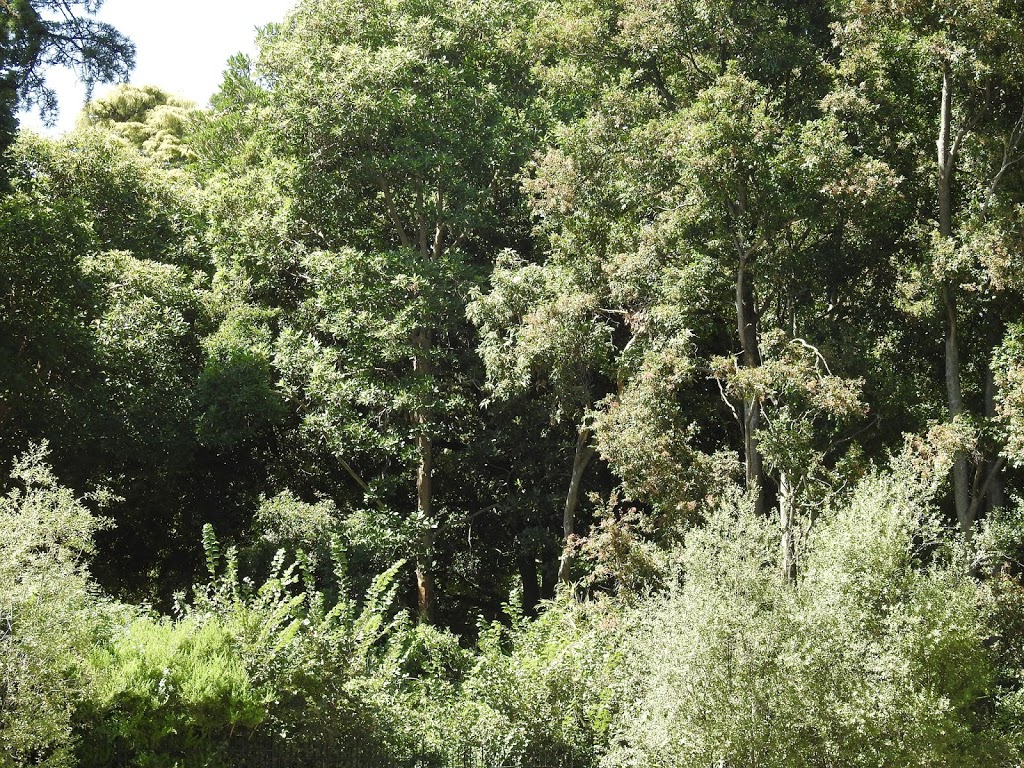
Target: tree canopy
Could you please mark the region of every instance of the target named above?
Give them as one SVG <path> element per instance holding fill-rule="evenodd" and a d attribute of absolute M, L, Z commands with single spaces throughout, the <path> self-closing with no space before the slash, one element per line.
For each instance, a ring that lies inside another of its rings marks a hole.
<path fill-rule="evenodd" d="M 45 68 L 70 63 L 88 82 L 123 78 L 133 59 L 129 42 L 93 18 L 98 2 L 2 1 L 0 192 L 0 465 L 14 469 L 0 497 L 0 766 L 313 764 L 342 753 L 389 765 L 612 768 L 713 766 L 1019 766 L 1024 758 L 1024 260 L 1024 92 L 1019 74 L 1024 10 L 1012 2 L 549 0 L 304 0 L 258 33 L 254 54 L 232 56 L 208 109 L 151 86 L 124 85 L 89 103 L 73 131 L 57 139 L 15 132 L 18 107 L 50 105 Z"/>

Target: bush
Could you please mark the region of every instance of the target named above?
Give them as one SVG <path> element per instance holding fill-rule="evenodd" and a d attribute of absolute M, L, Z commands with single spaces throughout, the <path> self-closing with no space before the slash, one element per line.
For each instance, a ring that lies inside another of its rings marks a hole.
<path fill-rule="evenodd" d="M 58 484 L 47 463 L 46 443 L 35 445 L 16 462 L 12 474 L 17 486 L 0 499 L 0 765 L 29 763 L 53 766 L 72 765 L 69 753 L 72 716 L 76 706 L 92 694 L 86 659 L 92 647 L 109 628 L 111 606 L 98 596 L 83 562 L 93 550 L 93 534 L 106 523 L 89 512 L 82 499 Z"/>
<path fill-rule="evenodd" d="M 343 552 L 335 545 L 333 556 L 335 579 L 330 606 L 324 593 L 312 589 L 312 561 L 300 553 L 290 566 L 282 549 L 272 561 L 269 577 L 259 586 L 239 575 L 238 557 L 233 549 L 224 553 L 208 525 L 203 538 L 212 579 L 198 588 L 191 603 L 180 602 L 177 619 L 137 616 L 90 657 L 91 671 L 97 682 L 95 696 L 78 712 L 79 756 L 81 766 L 119 764 L 139 766 L 230 765 L 247 749 L 269 747 L 372 751 L 390 757 L 409 755 L 419 730 L 407 720 L 399 683 L 409 620 L 392 612 L 401 562 L 377 578 L 359 606 L 348 594 Z"/>
<path fill-rule="evenodd" d="M 457 694 L 441 717 L 450 756 L 475 751 L 483 757 L 485 765 L 536 765 L 571 760 L 574 766 L 592 765 L 603 748 L 614 712 L 613 679 L 619 660 L 615 642 L 621 632 L 620 612 L 610 599 L 582 605 L 567 595 L 549 605 L 538 620 L 518 619 L 518 611 L 511 607 L 512 627 L 496 622 L 482 628 L 476 658 Z"/>
<path fill-rule="evenodd" d="M 604 766 L 758 765 L 797 768 L 803 766 L 1010 765 L 1006 741 L 993 714 L 995 683 L 992 657 L 986 648 L 985 616 L 964 547 L 939 535 L 925 489 L 900 473 L 874 475 L 863 481 L 845 506 L 827 515 L 808 539 L 799 583 L 787 584 L 778 573 L 778 533 L 771 521 L 755 516 L 744 499 L 734 499 L 686 539 L 678 585 L 638 609 L 644 618 L 627 641 L 624 698 Z"/>
<path fill-rule="evenodd" d="M 224 622 L 214 619 L 203 621 L 191 616 L 176 621 L 141 615 L 130 622 L 106 647 L 96 651 L 90 659 L 93 673 L 98 682 L 95 695 L 79 713 L 81 740 L 77 750 L 81 768 L 129 763 L 154 767 L 179 765 L 185 755 L 191 765 L 227 765 L 225 753 L 232 736 L 251 733 L 267 716 L 262 694 L 249 677 L 235 639 Z"/>

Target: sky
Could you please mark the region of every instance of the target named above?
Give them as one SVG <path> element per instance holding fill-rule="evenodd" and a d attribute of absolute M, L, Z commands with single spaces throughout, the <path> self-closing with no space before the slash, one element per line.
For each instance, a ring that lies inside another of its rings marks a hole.
<path fill-rule="evenodd" d="M 218 87 L 229 56 L 239 52 L 253 53 L 256 28 L 282 19 L 296 0 L 178 0 L 171 2 L 156 0 L 106 0 L 96 18 L 110 23 L 134 42 L 137 50 L 137 64 L 130 81 L 138 85 L 154 85 L 204 106 Z M 43 126 L 36 114 L 22 114 L 21 126 L 50 135 L 56 135 L 71 129 L 84 102 L 85 90 L 72 73 L 62 70 L 53 70 L 47 74 L 48 84 L 58 92 L 60 110 L 57 125 L 51 128 Z M 111 86 L 98 86 L 93 96 L 103 95 Z"/>

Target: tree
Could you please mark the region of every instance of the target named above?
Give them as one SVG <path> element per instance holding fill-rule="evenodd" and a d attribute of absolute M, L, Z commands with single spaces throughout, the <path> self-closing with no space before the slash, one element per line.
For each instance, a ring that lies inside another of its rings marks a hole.
<path fill-rule="evenodd" d="M 434 543 L 445 514 L 435 501 L 436 441 L 443 435 L 458 434 L 472 408 L 464 390 L 465 366 L 471 359 L 463 314 L 467 295 L 498 248 L 521 235 L 522 212 L 519 195 L 511 180 L 528 155 L 533 130 L 524 109 L 529 97 L 528 67 L 516 43 L 530 7 L 503 1 L 468 4 L 398 2 L 387 5 L 350 0 L 300 3 L 284 24 L 266 31 L 256 78 L 267 85 L 267 99 L 245 85 L 269 122 L 270 145 L 291 168 L 283 180 L 293 243 L 288 268 L 311 282 L 305 303 L 301 288 L 290 298 L 297 313 L 288 323 L 291 335 L 282 336 L 280 362 L 299 402 L 311 394 L 318 405 L 303 421 L 322 427 L 321 437 L 351 469 L 352 482 L 369 488 L 374 483 L 341 450 L 337 435 L 381 433 L 382 440 L 402 466 L 412 458 L 415 468 L 416 557 L 420 613 L 429 622 L 435 615 Z M 350 384 L 382 371 L 389 373 L 362 393 Z M 366 313 L 364 301 L 373 296 L 380 312 Z M 240 70 L 231 82 L 234 93 L 242 93 Z M 226 122 L 205 134 L 214 137 Z"/>
<path fill-rule="evenodd" d="M 121 85 L 102 98 L 89 101 L 78 118 L 78 128 L 93 126 L 104 129 L 125 140 L 156 163 L 167 166 L 182 166 L 193 158 L 194 154 L 184 141 L 190 122 L 198 112 L 195 103 L 172 95 L 154 86 Z"/>
<path fill-rule="evenodd" d="M 1022 158 L 1021 143 L 1024 116 L 1019 74 L 1024 48 L 1016 5 L 966 1 L 932 7 L 917 3 L 874 4 L 854 2 L 843 7 L 839 39 L 845 59 L 842 68 L 846 82 L 864 84 L 859 99 L 879 106 L 881 119 L 913 138 L 900 151 L 915 153 L 906 163 L 914 168 L 905 195 L 916 197 L 919 206 L 914 227 L 922 262 L 908 281 L 931 300 L 944 328 L 943 373 L 947 418 L 980 426 L 984 418 L 994 416 L 995 400 L 990 357 L 1003 332 L 1005 306 L 1000 307 L 1000 290 L 1007 287 L 999 274 L 1000 257 L 1018 226 L 1011 202 L 1020 198 L 1016 167 Z M 974 463 L 966 450 L 959 455 L 953 469 L 954 504 L 961 531 L 970 536 L 985 499 L 1000 500 L 1002 460 L 980 456 Z M 922 78 L 932 83 L 933 91 L 921 93 L 918 84 Z"/>
<path fill-rule="evenodd" d="M 80 209 L 83 222 L 92 230 L 92 246 L 97 250 L 129 250 L 137 257 L 164 263 L 172 263 L 193 270 L 209 271 L 210 263 L 203 243 L 205 226 L 197 186 L 189 177 L 157 166 L 140 156 L 136 150 L 102 128 L 87 128 L 53 141 L 29 135 L 22 137 L 14 151 L 14 173 L 28 186 L 34 186 L 53 198 Z"/>
<path fill-rule="evenodd" d="M 102 383 L 97 394 L 96 412 L 90 416 L 94 447 L 88 458 L 79 459 L 78 466 L 116 491 L 122 499 L 109 510 L 119 526 L 102 541 L 104 558 L 96 564 L 96 574 L 104 584 L 118 584 L 123 593 L 143 593 L 154 586 L 149 580 L 158 572 L 164 585 L 176 579 L 181 587 L 188 584 L 190 563 L 183 561 L 182 552 L 195 548 L 195 538 L 202 525 L 202 489 L 195 486 L 197 455 L 196 423 L 198 419 L 196 390 L 203 360 L 200 338 L 211 330 L 204 299 L 203 280 L 180 267 L 141 259 L 121 250 L 97 254 L 83 260 L 84 270 L 98 284 L 98 311 L 91 327 Z"/>
<path fill-rule="evenodd" d="M 998 397 L 996 405 L 996 412 L 1005 441 L 1002 452 L 1012 466 L 1019 467 L 1024 461 L 1024 367 L 1021 363 L 1024 358 L 1024 328 L 1018 322 L 1008 328 L 1006 336 L 994 356 L 993 364 L 995 381 L 998 387 Z"/>
<path fill-rule="evenodd" d="M 4 0 L 0 5 L 0 114 L 0 175 L 0 183 L 5 183 L 7 162 L 5 155 L 13 143 L 17 127 L 17 111 L 38 106 L 45 117 L 56 110 L 56 95 L 46 85 L 45 74 L 48 67 L 59 66 L 73 69 L 90 91 L 95 83 L 126 79 L 135 62 L 134 45 L 110 25 L 90 18 L 102 7 L 103 0 Z"/>
<path fill-rule="evenodd" d="M 57 436 L 71 451 L 83 446 L 89 430 L 83 420 L 72 416 L 83 403 L 73 393 L 87 391 L 96 371 L 94 348 L 87 325 L 96 297 L 95 287 L 86 277 L 78 257 L 90 247 L 90 231 L 75 203 L 46 195 L 46 191 L 29 185 L 22 189 L 17 182 L 13 192 L 0 198 L 0 398 L 0 459 L 8 463 L 25 449 L 30 440 Z"/>
<path fill-rule="evenodd" d="M 536 160 L 527 184 L 549 253 L 540 265 L 523 259 L 478 304 L 486 335 L 482 351 L 500 390 L 529 381 L 574 386 L 606 377 L 606 391 L 575 417 L 583 428 L 595 430 L 596 444 L 629 493 L 671 519 L 687 518 L 730 479 L 720 449 L 737 445 L 722 421 L 735 414 L 747 486 L 759 490 L 758 510 L 767 515 L 775 485 L 806 488 L 808 484 L 766 461 L 760 441 L 782 442 L 779 431 L 788 432 L 830 468 L 851 442 L 839 433 L 862 413 L 856 375 L 846 369 L 834 377 L 818 367 L 861 307 L 836 307 L 850 296 L 851 276 L 874 290 L 884 275 L 873 218 L 891 204 L 896 177 L 884 163 L 862 153 L 821 104 L 830 84 L 828 13 L 813 4 L 783 7 L 768 3 L 713 7 L 708 18 L 688 5 L 616 3 L 550 5 L 538 22 L 537 43 L 554 60 L 542 74 L 560 110 L 573 107 L 570 98 L 557 102 L 570 78 L 595 100 L 554 136 L 554 146 Z M 797 393 L 805 387 L 846 393 L 812 417 Z M 796 523 L 790 503 L 779 510 L 785 549 L 792 549 Z M 735 361 L 726 377 L 719 363 L 726 354 Z M 870 288 L 852 300 L 873 301 Z M 726 380 L 744 379 L 752 386 L 731 386 Z M 703 382 L 722 380 L 721 393 Z"/>
<path fill-rule="evenodd" d="M 155 563 L 180 561 L 181 550 L 194 547 L 198 522 L 189 527 L 190 514 L 201 514 L 202 485 L 185 479 L 195 476 L 196 431 L 195 390 L 203 361 L 200 337 L 209 331 L 205 273 L 191 269 L 203 259 L 198 247 L 202 235 L 194 191 L 186 181 L 152 165 L 125 143 L 95 128 L 53 142 L 27 133 L 15 144 L 11 191 L 0 204 L 0 251 L 5 283 L 0 315 L 7 339 L 0 371 L 2 392 L 3 454 L 11 459 L 32 440 L 52 439 L 56 470 L 77 486 L 104 484 L 126 499 L 109 510 L 120 524 L 116 532 L 99 537 L 103 553 L 94 570 L 104 583 L 126 589 L 146 589 Z M 166 533 L 155 535 L 155 520 L 162 520 Z M 182 536 L 165 535 L 177 524 Z M 182 587 L 190 578 L 179 570 Z"/>

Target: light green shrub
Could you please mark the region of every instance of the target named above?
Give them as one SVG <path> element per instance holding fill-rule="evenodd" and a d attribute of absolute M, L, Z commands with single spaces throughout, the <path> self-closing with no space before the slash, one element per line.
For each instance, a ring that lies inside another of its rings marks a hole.
<path fill-rule="evenodd" d="M 212 580 L 198 588 L 191 603 L 179 602 L 177 618 L 136 617 L 90 658 L 97 685 L 94 697 L 78 711 L 79 757 L 82 767 L 117 763 L 137 766 L 230 765 L 244 749 L 262 746 L 370 750 L 387 757 L 409 755 L 421 730 L 409 713 L 399 684 L 409 631 L 407 617 L 392 610 L 402 562 L 377 577 L 359 604 L 348 593 L 343 554 L 336 546 L 333 553 L 336 600 L 312 588 L 311 560 L 300 553 L 291 563 L 282 549 L 273 560 L 268 578 L 259 586 L 240 575 L 236 550 L 223 551 L 208 525 L 203 538 Z"/>
<path fill-rule="evenodd" d="M 488 765 L 523 765 L 538 761 L 548 763 L 572 761 L 577 767 L 592 764 L 601 751 L 614 713 L 613 678 L 619 659 L 615 641 L 621 632 L 621 611 L 610 600 L 581 604 L 566 595 L 549 605 L 538 620 L 514 619 L 511 628 L 498 623 L 483 626 L 474 663 L 446 714 L 449 751 L 477 751 Z"/>
<path fill-rule="evenodd" d="M 928 504 L 928 490 L 898 471 L 865 478 L 844 507 L 825 514 L 805 544 L 801 577 L 796 585 L 783 582 L 778 570 L 778 534 L 772 520 L 756 517 L 742 500 L 734 500 L 686 538 L 678 586 L 640 607 L 643 618 L 627 643 L 621 706 L 604 766 L 778 766 L 1010 766 L 1005 739 L 993 717 L 995 682 L 977 583 L 970 577 L 970 559 L 962 546 L 941 536 Z"/>
<path fill-rule="evenodd" d="M 177 621 L 141 615 L 130 622 L 106 647 L 98 649 L 90 659 L 97 686 L 94 698 L 79 712 L 81 740 L 77 750 L 81 766 L 106 766 L 128 759 L 133 765 L 174 766 L 187 759 L 205 765 L 219 765 L 231 736 L 252 732 L 267 716 L 262 693 L 250 679 L 236 643 L 224 623 L 217 620 L 200 621 L 190 616 Z"/>
<path fill-rule="evenodd" d="M 90 695 L 91 683 L 86 664 L 87 654 L 110 622 L 110 606 L 97 595 L 85 566 L 86 557 L 93 551 L 93 534 L 106 523 L 95 517 L 72 491 L 59 485 L 47 464 L 47 447 L 45 443 L 34 446 L 16 462 L 12 475 L 16 486 L 0 499 L 0 765 L 41 764 L 51 766 L 70 765 L 69 747 L 74 708 Z"/>

